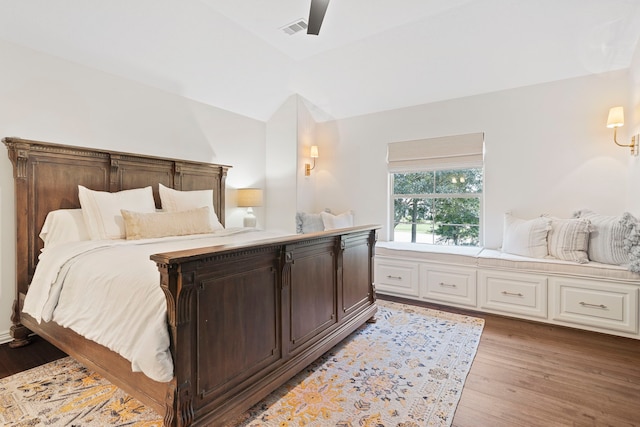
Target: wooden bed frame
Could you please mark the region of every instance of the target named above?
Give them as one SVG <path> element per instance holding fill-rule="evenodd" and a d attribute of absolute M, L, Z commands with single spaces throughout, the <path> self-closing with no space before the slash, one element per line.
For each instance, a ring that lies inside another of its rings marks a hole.
<path fill-rule="evenodd" d="M 214 189 L 214 209 L 224 225 L 225 183 L 228 166 L 68 146 L 6 137 L 4 141 L 14 167 L 17 235 L 16 297 L 12 315 L 12 346 L 26 345 L 32 332 L 40 335 L 164 416 L 165 426 L 226 425 L 262 399 L 375 315 L 376 309 L 373 282 L 373 258 L 378 226 L 365 226 L 261 241 L 253 244 L 228 245 L 152 255 L 159 268 L 159 283 L 166 297 L 174 376 L 169 383 L 159 383 L 131 370 L 130 362 L 104 347 L 52 322 L 38 323 L 20 310 L 35 269 L 42 243 L 38 236 L 48 211 L 64 208 L 79 208 L 77 184 L 99 191 L 117 191 L 151 185 L 159 208 L 158 183 L 180 190 Z"/>

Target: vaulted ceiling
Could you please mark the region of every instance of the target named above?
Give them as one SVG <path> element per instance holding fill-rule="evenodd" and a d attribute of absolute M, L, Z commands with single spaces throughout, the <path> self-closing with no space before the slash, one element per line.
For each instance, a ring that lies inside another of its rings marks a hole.
<path fill-rule="evenodd" d="M 0 0 L 0 38 L 5 40 L 265 122 L 291 94 L 298 93 L 333 118 L 347 117 L 625 68 L 630 66 L 640 35 L 640 0 L 331 0 L 319 36 L 307 35 L 304 31 L 289 36 L 281 28 L 308 15 L 310 0 L 32 0 L 26 1 Z"/>

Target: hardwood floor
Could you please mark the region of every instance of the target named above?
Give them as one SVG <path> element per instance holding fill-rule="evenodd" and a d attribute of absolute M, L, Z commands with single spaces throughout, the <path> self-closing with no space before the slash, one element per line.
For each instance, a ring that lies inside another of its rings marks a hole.
<path fill-rule="evenodd" d="M 640 341 L 468 311 L 382 296 L 381 298 L 467 314 L 485 318 L 485 325 L 480 344 L 453 421 L 454 427 L 483 427 L 620 426 L 640 426 Z M 7 344 L 0 346 L 0 378 L 64 356 L 62 352 L 37 337 L 33 344 L 19 349 L 9 349 Z"/>

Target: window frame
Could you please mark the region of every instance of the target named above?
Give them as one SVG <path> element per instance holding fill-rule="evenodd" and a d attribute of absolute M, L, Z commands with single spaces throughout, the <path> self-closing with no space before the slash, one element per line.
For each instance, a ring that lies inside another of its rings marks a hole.
<path fill-rule="evenodd" d="M 409 170 L 405 171 L 388 171 L 389 183 L 388 190 L 389 210 L 388 220 L 389 232 L 389 241 L 395 241 L 395 202 L 396 198 L 444 199 L 477 198 L 479 202 L 478 223 L 478 246 L 455 245 L 439 244 L 434 241 L 433 243 L 405 242 L 414 245 L 427 245 L 443 247 L 483 247 L 484 239 L 484 204 L 485 182 L 485 172 L 484 167 L 471 166 L 448 168 L 445 170 L 454 171 L 459 171 L 473 169 L 480 169 L 482 173 L 482 190 L 477 193 L 437 193 L 395 194 L 395 184 L 394 179 L 396 174 L 421 173 L 436 173 L 442 170 L 441 168 Z M 446 224 L 449 225 L 458 225 L 456 224 Z"/>

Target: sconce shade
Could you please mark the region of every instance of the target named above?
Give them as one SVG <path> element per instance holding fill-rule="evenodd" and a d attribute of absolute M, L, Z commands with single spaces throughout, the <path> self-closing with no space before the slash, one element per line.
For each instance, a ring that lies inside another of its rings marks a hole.
<path fill-rule="evenodd" d="M 607 128 L 615 128 L 620 127 L 624 125 L 624 110 L 622 106 L 612 107 L 609 112 L 607 123 Z"/>
<path fill-rule="evenodd" d="M 263 193 L 262 189 L 254 188 L 243 188 L 237 190 L 237 207 L 257 207 L 263 205 Z"/>
<path fill-rule="evenodd" d="M 318 152 L 318 147 L 315 145 L 314 145 L 310 147 L 310 157 L 313 158 L 317 158 L 319 157 Z"/>

